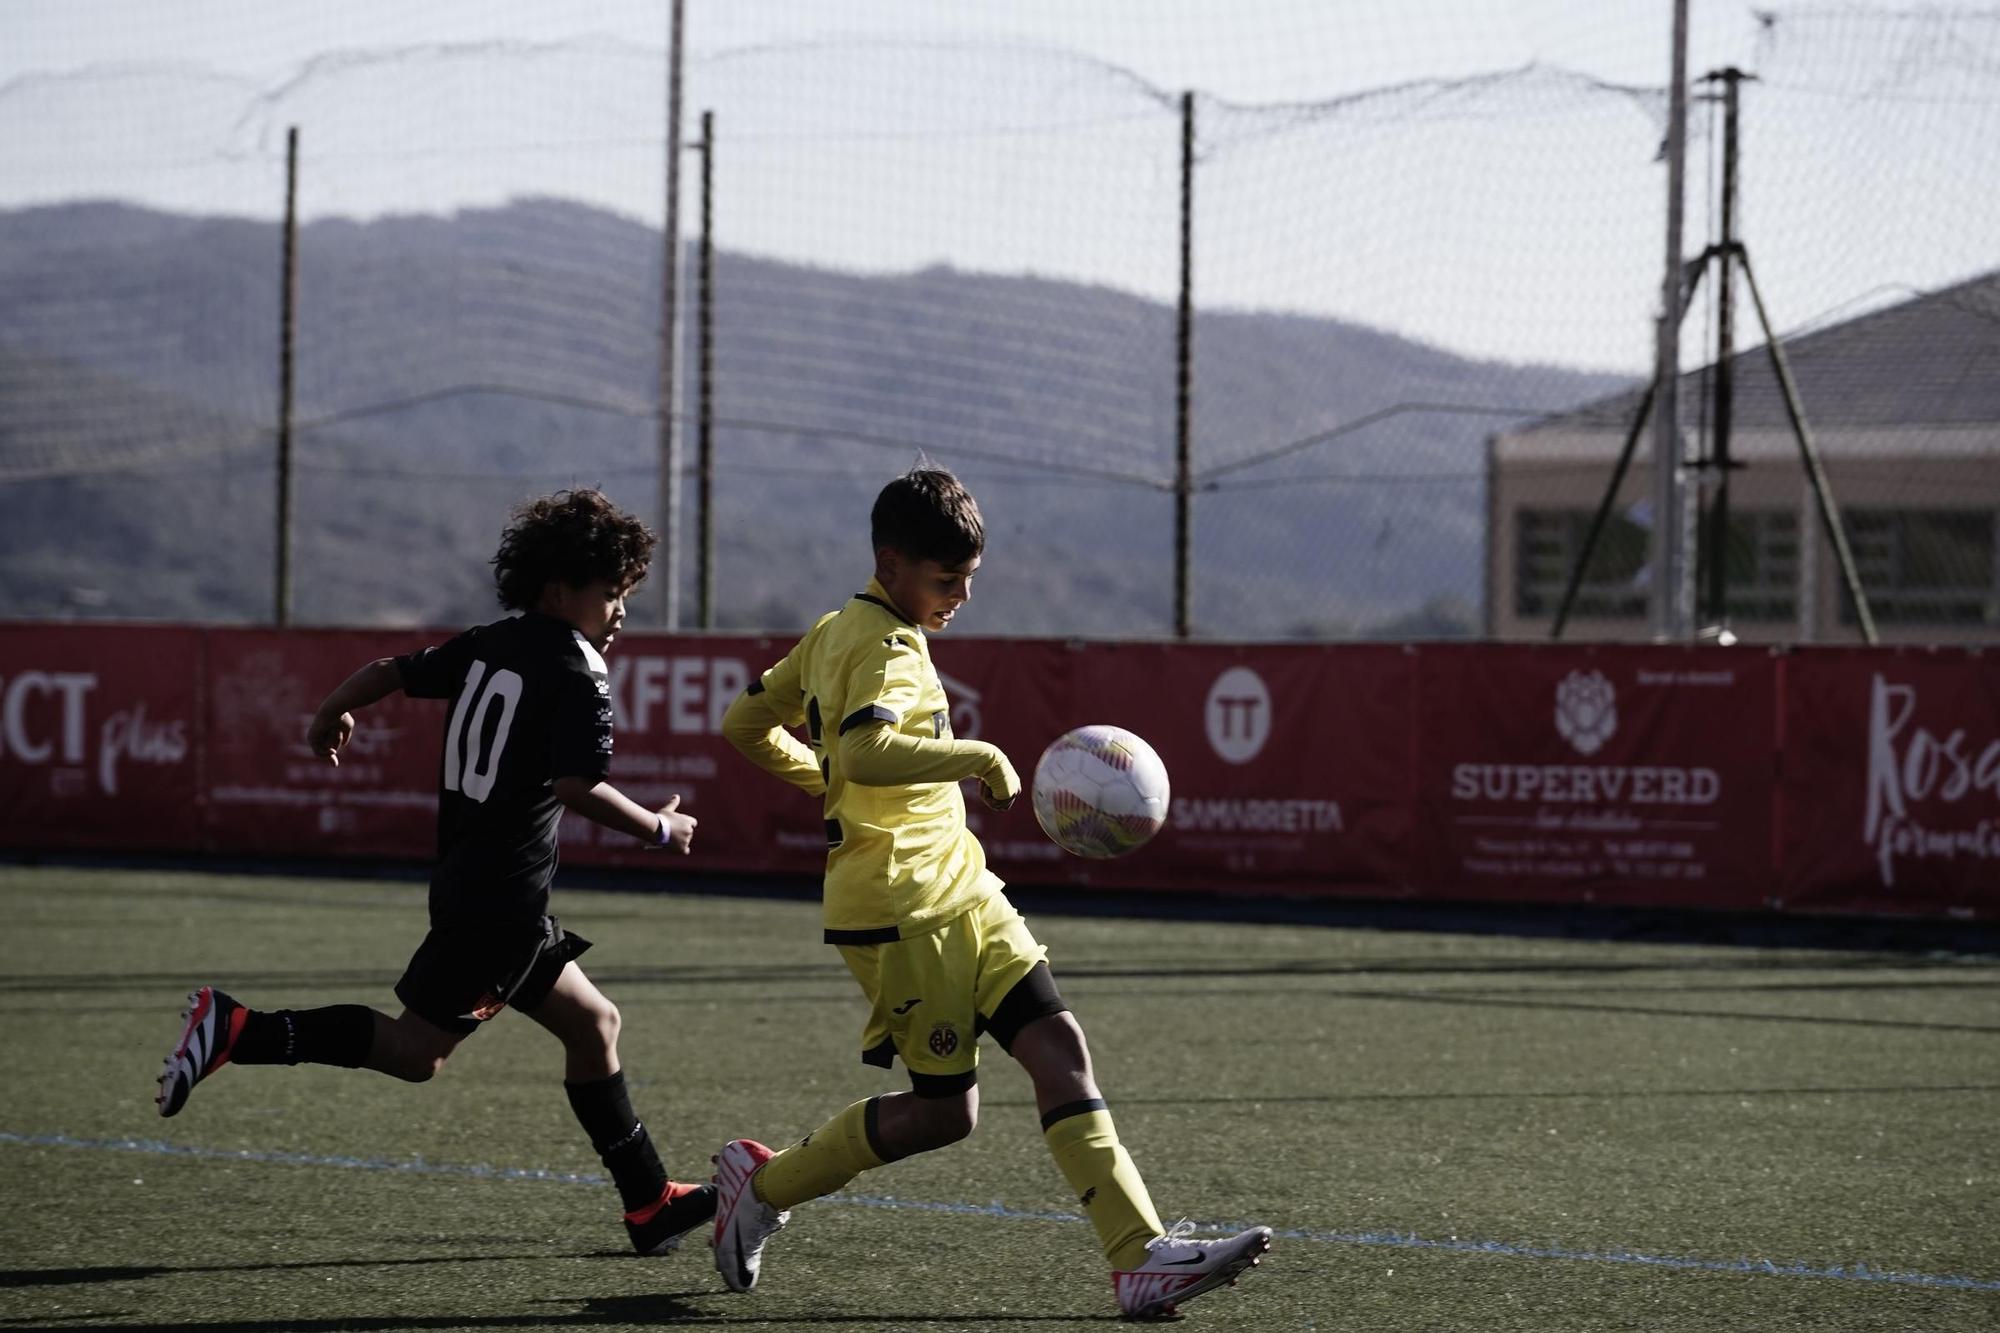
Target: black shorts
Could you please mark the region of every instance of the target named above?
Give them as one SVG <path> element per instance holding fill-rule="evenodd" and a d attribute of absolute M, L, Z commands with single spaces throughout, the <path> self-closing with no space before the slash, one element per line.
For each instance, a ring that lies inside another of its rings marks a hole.
<path fill-rule="evenodd" d="M 470 1034 L 509 1005 L 529 1013 L 545 1000 L 565 966 L 592 946 L 588 940 L 563 930 L 553 915 L 527 923 L 433 926 L 414 953 L 394 992 L 406 1007 L 435 1026 L 453 1033 Z"/>

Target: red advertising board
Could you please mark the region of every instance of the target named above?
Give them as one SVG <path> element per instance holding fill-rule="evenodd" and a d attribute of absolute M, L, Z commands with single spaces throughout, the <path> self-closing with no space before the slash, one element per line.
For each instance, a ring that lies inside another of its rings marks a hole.
<path fill-rule="evenodd" d="M 305 744 L 306 729 L 321 699 L 353 671 L 374 659 L 412 650 L 429 641 L 420 634 L 370 631 L 244 629 L 207 630 L 208 665 L 205 830 L 211 848 L 232 852 L 317 856 L 367 855 L 417 859 L 430 855 L 435 848 L 435 788 L 442 720 L 433 703 L 393 695 L 356 715 L 356 730 L 337 767 L 312 755 Z"/>
<path fill-rule="evenodd" d="M 2000 910 L 2000 663 L 1975 651 L 1690 649 L 1647 646 L 1094 644 L 939 636 L 932 649 L 953 705 L 953 733 L 1001 744 L 1027 781 L 1046 743 L 1070 727 L 1101 721 L 1137 731 L 1163 756 L 1174 786 L 1168 826 L 1143 850 L 1108 862 L 1072 858 L 1042 837 L 1026 800 L 1004 815 L 968 806 L 994 868 L 1010 882 L 1240 892 L 1283 890 L 1466 899 L 1991 916 Z M 394 696 L 365 711 L 338 769 L 305 751 L 305 727 L 320 698 L 361 664 L 449 638 L 449 631 L 366 631 L 0 624 L 0 849 L 194 851 L 424 860 L 431 855 L 443 704 Z M 727 704 L 793 643 L 789 637 L 630 635 L 608 657 L 617 738 L 612 777 L 633 798 L 656 807 L 674 794 L 701 822 L 694 861 L 667 860 L 572 816 L 562 826 L 564 857 L 573 863 L 816 875 L 825 857 L 820 803 L 755 770 L 719 734 Z"/>
<path fill-rule="evenodd" d="M 1774 665 L 1767 653 L 1683 649 L 1480 645 L 1424 649 L 1418 658 L 1418 840 L 1422 881 L 1431 894 L 1460 897 L 1748 908 L 1764 904 L 1775 882 L 1770 797 L 1776 770 Z"/>
<path fill-rule="evenodd" d="M 1084 651 L 1058 641 L 963 638 L 944 635 L 930 641 L 933 660 L 952 705 L 951 726 L 956 738 L 986 740 L 999 746 L 1014 764 L 1024 784 L 1031 780 L 1033 764 L 1047 742 L 1075 723 L 1067 722 L 1076 694 L 1076 676 Z M 1006 881 L 1052 881 L 1051 864 L 1069 858 L 1039 833 L 1025 791 L 1014 807 L 1003 813 L 993 812 L 977 799 L 967 800 L 968 820 L 985 849 L 991 869 Z"/>
<path fill-rule="evenodd" d="M 1990 917 L 2000 911 L 2000 658 L 1964 650 L 1832 650 L 1801 651 L 1784 660 L 1785 765 L 1778 794 L 1784 896 L 1789 905 L 1811 908 Z"/>
<path fill-rule="evenodd" d="M 377 658 L 402 654 L 449 638 L 452 631 L 280 631 L 219 629 L 209 631 L 211 759 L 206 790 L 210 846 L 223 850 L 308 855 L 366 855 L 424 859 L 435 851 L 435 798 L 445 703 L 393 695 L 356 715 L 356 731 L 337 768 L 311 755 L 304 745 L 306 727 L 321 698 L 353 670 Z M 813 870 L 824 856 L 824 828 L 815 802 L 755 771 L 719 735 L 722 711 L 784 646 L 753 638 L 675 638 L 632 634 L 607 657 L 616 728 L 612 778 L 632 799 L 658 807 L 674 794 L 699 820 L 703 867 L 746 871 Z M 630 839 L 568 816 L 561 828 L 563 858 L 577 864 L 631 864 L 676 869 Z"/>
<path fill-rule="evenodd" d="M 825 832 L 818 801 L 750 766 L 721 736 L 721 719 L 730 702 L 791 646 L 791 642 L 748 636 L 675 637 L 637 634 L 622 636 L 607 657 L 616 739 L 610 779 L 632 799 L 655 809 L 677 794 L 683 810 L 698 818 L 697 855 L 702 868 L 764 872 L 812 872 L 824 862 Z M 665 860 L 623 836 L 571 815 L 562 824 L 563 856 L 573 862 L 659 868 L 664 875 L 679 869 L 678 857 Z"/>
<path fill-rule="evenodd" d="M 616 726 L 612 780 L 633 799 L 656 807 L 674 794 L 700 822 L 697 845 L 703 868 L 816 875 L 825 865 L 825 827 L 820 802 L 756 769 L 722 738 L 720 722 L 729 702 L 794 645 L 791 639 L 727 636 L 675 637 L 640 634 L 622 637 L 607 659 Z M 1052 736 L 1071 686 L 1076 650 L 1054 641 L 938 640 L 932 649 L 951 704 L 954 736 L 995 740 L 1015 758 L 1039 750 L 1038 736 Z M 573 817 L 562 824 L 564 857 L 581 863 L 661 866 L 656 857 L 620 836 Z M 1025 804 L 1002 816 L 970 802 L 969 816 L 1003 875 L 1012 845 L 1055 849 L 1035 832 Z"/>
<path fill-rule="evenodd" d="M 0 848 L 194 850 L 198 845 L 201 741 L 198 707 L 202 686 L 201 633 L 171 626 L 36 625 L 0 627 Z"/>
<path fill-rule="evenodd" d="M 1007 748 L 1027 780 L 1043 746 L 1064 730 L 1091 722 L 1122 726 L 1145 738 L 1161 756 L 1173 784 L 1168 825 L 1144 849 L 1113 861 L 1088 861 L 1058 852 L 1034 827 L 1031 814 L 1002 838 L 988 838 L 1000 874 L 1019 881 L 1216 890 L 1299 888 L 1381 894 L 1403 890 L 1410 832 L 1411 660 L 1404 648 L 1373 646 L 1104 644 L 1069 651 L 1068 680 L 1038 728 Z"/>

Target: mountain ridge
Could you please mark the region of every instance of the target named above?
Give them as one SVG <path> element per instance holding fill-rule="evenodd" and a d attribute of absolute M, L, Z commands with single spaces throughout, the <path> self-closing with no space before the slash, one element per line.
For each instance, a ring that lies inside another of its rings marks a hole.
<path fill-rule="evenodd" d="M 795 630 L 867 572 L 865 512 L 875 489 L 922 451 L 966 476 L 988 515 L 990 556 L 973 622 L 981 632 L 1123 636 L 1171 632 L 1175 311 L 1106 286 L 931 266 L 900 274 L 858 274 L 724 252 L 714 257 L 717 627 Z M 511 503 L 566 484 L 601 484 L 650 521 L 657 509 L 658 230 L 578 203 L 534 199 L 449 215 L 311 223 L 300 231 L 295 606 L 302 623 L 467 623 L 493 616 L 486 564 Z M 271 224 L 82 202 L 0 213 L 0 472 L 22 517 L 0 540 L 0 616 L 90 615 L 236 621 L 270 614 L 280 237 Z M 1419 402 L 1553 411 L 1620 385 L 1606 374 L 1469 359 L 1381 330 L 1293 314 L 1198 311 L 1194 329 L 1194 617 L 1198 633 L 1239 638 L 1468 633 L 1478 622 L 1485 435 L 1528 412 L 1477 417 L 1398 409 Z M 693 264 L 687 270 L 685 406 L 695 405 Z M 692 610 L 693 509 L 682 512 L 683 605 Z M 69 476 L 22 476 L 27 459 L 78 463 Z M 162 442 L 179 450 L 169 462 L 117 469 Z M 1326 432 L 1335 438 L 1261 463 L 1252 460 Z M 689 468 L 697 443 L 691 418 L 681 436 Z"/>

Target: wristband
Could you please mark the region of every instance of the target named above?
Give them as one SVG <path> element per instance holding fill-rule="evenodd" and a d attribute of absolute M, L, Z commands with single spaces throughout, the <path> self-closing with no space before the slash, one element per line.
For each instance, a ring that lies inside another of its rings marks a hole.
<path fill-rule="evenodd" d="M 669 822 L 664 815 L 659 815 L 659 825 L 655 836 L 653 846 L 664 847 L 668 845 L 670 840 Z"/>

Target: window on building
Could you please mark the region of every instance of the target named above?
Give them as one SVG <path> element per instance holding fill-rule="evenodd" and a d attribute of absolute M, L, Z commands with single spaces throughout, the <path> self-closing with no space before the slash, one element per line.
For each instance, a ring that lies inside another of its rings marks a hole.
<path fill-rule="evenodd" d="M 1589 509 L 1523 509 L 1516 512 L 1515 612 L 1522 617 L 1553 617 L 1560 606 L 1578 553 L 1582 550 L 1595 512 Z M 1647 568 L 1649 529 L 1615 513 L 1607 520 L 1580 585 L 1570 614 L 1575 618 L 1644 619 L 1648 613 Z"/>
<path fill-rule="evenodd" d="M 1727 578 L 1730 619 L 1740 621 L 1783 621 L 1796 619 L 1799 548 L 1796 513 L 1788 509 L 1732 511 L 1727 542 Z M 1594 510 L 1525 509 L 1518 512 L 1515 604 L 1517 616 L 1553 616 L 1559 607 L 1577 555 L 1587 537 Z M 1648 561 L 1650 529 L 1621 516 L 1609 518 L 1578 590 L 1572 617 L 1643 620 L 1649 613 Z M 1704 580 L 1696 588 L 1705 594 Z"/>
<path fill-rule="evenodd" d="M 1783 622 L 1796 620 L 1799 577 L 1798 515 L 1791 509 L 1731 510 L 1727 536 L 1725 573 L 1728 619 L 1733 622 Z M 1707 597 L 1708 528 L 1704 522 L 1697 585 L 1697 597 Z"/>
<path fill-rule="evenodd" d="M 1887 624 L 2000 625 L 2000 588 L 1996 588 L 1996 516 L 1993 510 L 1911 510 L 1851 509 L 1844 515 L 1857 569 L 1876 621 Z M 1854 606 L 1842 589 L 1841 618 L 1850 625 L 1856 621 Z"/>

